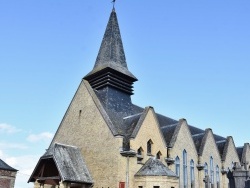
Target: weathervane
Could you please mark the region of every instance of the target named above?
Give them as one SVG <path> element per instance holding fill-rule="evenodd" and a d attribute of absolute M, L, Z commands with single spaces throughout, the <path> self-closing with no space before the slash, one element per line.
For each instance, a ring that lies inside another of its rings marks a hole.
<path fill-rule="evenodd" d="M 117 0 L 112 0 L 113 5 L 113 9 L 115 6 L 115 1 Z"/>

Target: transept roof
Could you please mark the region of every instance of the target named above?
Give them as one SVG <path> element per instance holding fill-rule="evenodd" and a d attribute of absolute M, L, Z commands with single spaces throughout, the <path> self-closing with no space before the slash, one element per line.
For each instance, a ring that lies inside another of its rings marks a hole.
<path fill-rule="evenodd" d="M 154 158 L 149 158 L 148 160 L 135 175 L 136 176 L 164 176 L 173 177 L 177 177 L 177 175 L 167 167 L 159 160 Z"/>

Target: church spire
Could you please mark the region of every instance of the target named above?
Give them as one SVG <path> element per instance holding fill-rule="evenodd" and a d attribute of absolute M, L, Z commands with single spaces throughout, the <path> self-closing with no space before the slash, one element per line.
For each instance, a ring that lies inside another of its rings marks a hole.
<path fill-rule="evenodd" d="M 120 31 L 116 13 L 113 7 L 106 29 L 96 61 L 93 70 L 83 78 L 89 81 L 90 85 L 95 89 L 102 88 L 106 86 L 111 86 L 124 91 L 132 95 L 132 86 L 133 82 L 137 81 L 137 79 L 128 69 L 127 65 L 123 46 Z"/>

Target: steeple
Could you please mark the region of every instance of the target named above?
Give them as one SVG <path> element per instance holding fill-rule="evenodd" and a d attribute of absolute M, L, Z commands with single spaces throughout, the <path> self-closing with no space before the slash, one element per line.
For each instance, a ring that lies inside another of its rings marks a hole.
<path fill-rule="evenodd" d="M 137 79 L 128 69 L 127 65 L 123 46 L 120 31 L 116 13 L 113 7 L 106 29 L 96 61 L 93 70 L 83 78 L 88 80 L 93 89 L 98 90 L 109 86 L 120 90 L 130 95 L 134 94 L 133 93 L 133 82 L 137 81 Z"/>

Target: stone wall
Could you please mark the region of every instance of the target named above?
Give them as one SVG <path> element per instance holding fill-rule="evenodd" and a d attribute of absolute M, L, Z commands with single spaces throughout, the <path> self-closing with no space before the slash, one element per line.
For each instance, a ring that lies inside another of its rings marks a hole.
<path fill-rule="evenodd" d="M 16 172 L 3 170 L 0 170 L 0 188 L 14 188 L 15 180 L 16 176 Z"/>
<path fill-rule="evenodd" d="M 97 101 L 96 96 L 92 93 L 92 89 L 89 90 L 89 84 L 83 81 L 77 91 L 69 107 L 53 140 L 54 144 L 56 142 L 71 145 L 77 146 L 81 149 L 82 155 L 86 163 L 92 177 L 94 181 L 94 187 L 99 188 L 118 187 L 119 185 L 118 174 L 119 170 L 118 163 L 118 158 L 121 157 L 119 151 L 122 146 L 122 138 L 114 137 L 98 107 Z"/>
<path fill-rule="evenodd" d="M 163 176 L 163 177 L 148 176 L 146 177 L 136 177 L 135 180 L 134 188 L 139 188 L 137 187 L 142 186 L 144 188 L 153 188 L 155 186 L 159 186 L 161 188 L 179 188 L 179 183 L 178 178 L 168 177 Z"/>
<path fill-rule="evenodd" d="M 181 123 L 179 131 L 175 142 L 173 147 L 170 151 L 170 157 L 174 159 L 178 156 L 180 160 L 180 187 L 183 187 L 183 151 L 186 150 L 187 154 L 187 161 L 188 181 L 188 187 L 191 187 L 190 174 L 190 161 L 192 160 L 194 161 L 194 165 L 195 183 L 195 187 L 198 187 L 198 179 L 199 179 L 198 175 L 198 171 L 196 167 L 198 161 L 197 160 L 198 158 L 196 149 L 188 127 L 187 124 L 188 123 L 184 120 L 185 121 L 181 121 Z M 173 165 L 170 165 L 171 170 L 175 172 L 175 164 L 171 164 Z"/>
<path fill-rule="evenodd" d="M 136 136 L 136 138 L 131 140 L 130 143 L 131 149 L 135 150 L 137 153 L 137 150 L 141 147 L 143 150 L 143 159 L 141 160 L 141 164 L 138 164 L 137 159 L 136 157 L 131 158 L 130 161 L 130 188 L 133 188 L 137 186 L 133 185 L 134 180 L 134 176 L 139 170 L 146 161 L 151 157 L 156 157 L 156 154 L 160 151 L 162 155 L 160 159 L 167 167 L 167 165 L 164 159 L 165 157 L 166 159 L 167 151 L 167 150 L 165 142 L 162 135 L 157 121 L 155 115 L 153 108 L 149 108 L 146 116 Z M 151 154 L 147 154 L 147 142 L 152 139 L 152 149 Z M 120 164 L 125 167 L 126 167 L 126 160 L 123 159 L 123 164 Z M 122 170 L 125 171 L 125 169 Z M 125 174 L 124 172 L 123 175 Z"/>

